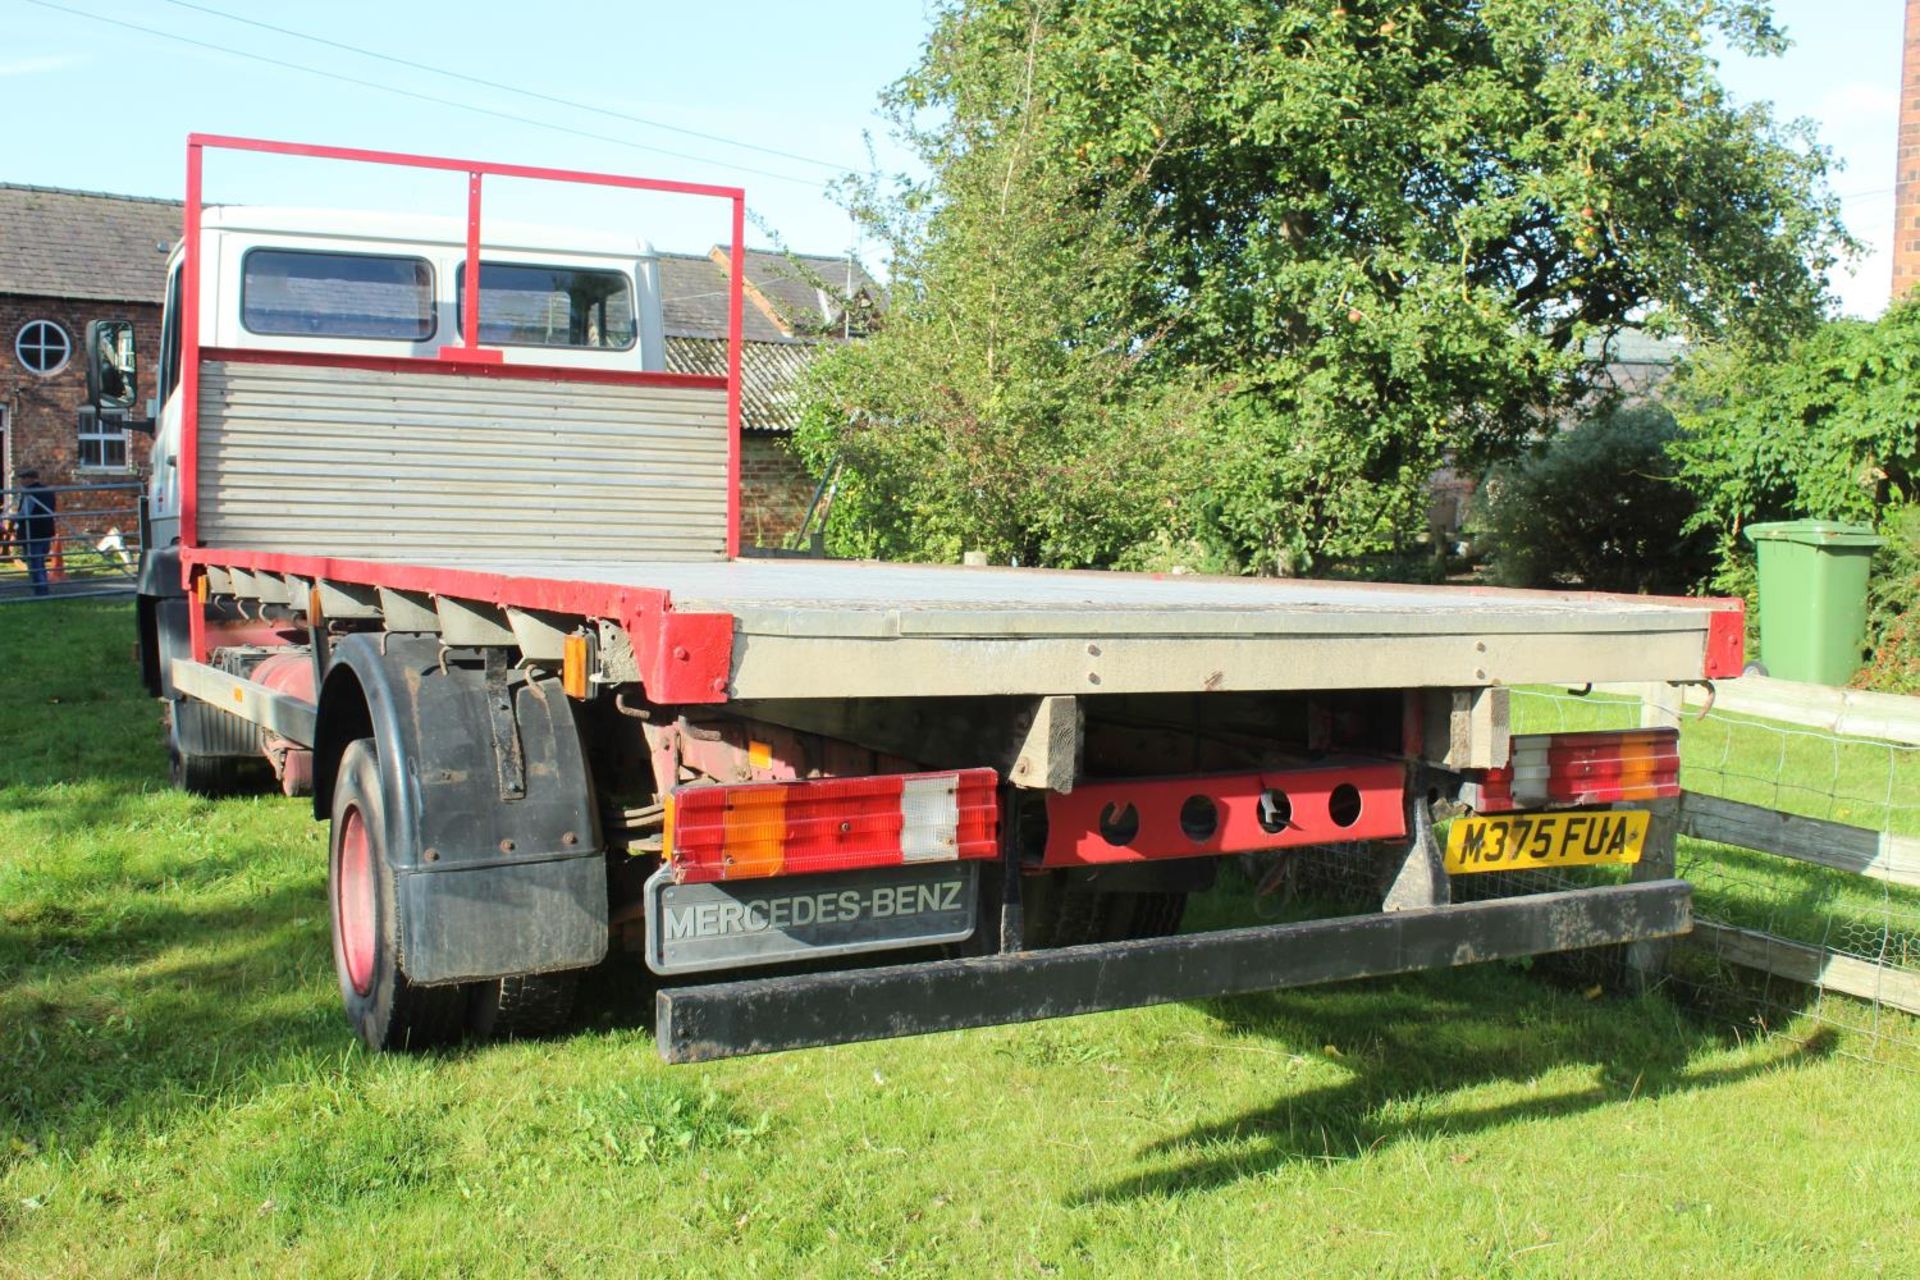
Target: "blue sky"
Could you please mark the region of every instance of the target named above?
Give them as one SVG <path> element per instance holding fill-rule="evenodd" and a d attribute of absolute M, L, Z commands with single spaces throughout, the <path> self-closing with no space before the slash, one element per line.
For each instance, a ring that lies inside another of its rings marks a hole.
<path fill-rule="evenodd" d="M 796 249 L 834 253 L 848 247 L 850 226 L 820 187 L 835 165 L 865 166 L 869 134 L 885 169 L 906 165 L 876 113 L 876 94 L 911 64 L 929 21 L 921 0 L 871 0 L 812 5 L 759 0 L 498 3 L 338 0 L 323 4 L 193 0 L 196 4 L 615 113 L 541 101 L 295 39 L 161 0 L 55 0 L 73 9 L 338 75 L 602 136 L 584 137 L 234 56 L 15 0 L 0 0 L 0 118 L 11 123 L 0 151 L 0 180 L 177 197 L 186 132 L 234 133 L 745 185 L 751 209 Z M 1849 312 L 1877 314 L 1888 290 L 1902 8 L 1895 0 L 1777 0 L 1776 12 L 1798 44 L 1783 60 L 1728 60 L 1725 78 L 1741 98 L 1773 100 L 1782 116 L 1811 118 L 1847 169 L 1834 178 L 1851 229 L 1871 250 L 1835 287 Z M 225 156 L 209 169 L 209 199 L 461 211 L 458 180 Z M 663 248 L 697 250 L 724 236 L 724 210 L 717 204 L 502 185 L 487 206 L 507 216 L 612 227 L 641 226 Z M 745 141 L 800 157 L 774 156 L 673 132 L 639 120 Z"/>
<path fill-rule="evenodd" d="M 849 220 L 821 191 L 838 166 L 864 167 L 869 132 L 890 168 L 903 163 L 876 112 L 877 93 L 911 63 L 928 24 L 919 0 L 821 6 L 780 3 L 542 0 L 538 3 L 336 0 L 323 4 L 206 0 L 204 6 L 619 113 L 599 114 L 495 90 L 301 41 L 159 0 L 57 0 L 63 5 L 171 34 L 616 139 L 581 137 L 244 59 L 14 0 L 0 0 L 0 118 L 14 123 L 0 149 L 0 179 L 176 198 L 182 191 L 186 133 L 225 133 L 646 175 L 746 186 L 751 208 L 797 249 L 835 253 L 848 247 Z M 323 204 L 463 213 L 463 179 L 224 155 L 209 162 L 207 196 L 256 203 Z M 660 247 L 701 251 L 727 231 L 723 204 L 502 183 L 486 206 L 507 216 L 631 229 L 637 222 Z M 827 161 L 825 166 L 722 145 L 617 117 L 636 117 Z"/>
<path fill-rule="evenodd" d="M 1776 19 L 1796 42 L 1783 58 L 1759 60 L 1729 58 L 1723 65 L 1723 78 L 1734 93 L 1747 100 L 1771 100 L 1779 116 L 1813 120 L 1824 142 L 1845 167 L 1831 179 L 1833 190 L 1842 198 L 1844 219 L 1868 252 L 1835 277 L 1834 288 L 1847 312 L 1872 316 L 1884 309 L 1890 288 L 1903 6 L 1896 0 L 1774 0 Z"/>

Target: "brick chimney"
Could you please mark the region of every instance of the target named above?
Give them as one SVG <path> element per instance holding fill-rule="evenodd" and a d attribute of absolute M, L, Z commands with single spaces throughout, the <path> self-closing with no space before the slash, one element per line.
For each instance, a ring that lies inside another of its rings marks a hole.
<path fill-rule="evenodd" d="M 1897 301 L 1920 282 L 1920 0 L 1906 0 L 1896 179 L 1895 229 L 1891 296 Z"/>

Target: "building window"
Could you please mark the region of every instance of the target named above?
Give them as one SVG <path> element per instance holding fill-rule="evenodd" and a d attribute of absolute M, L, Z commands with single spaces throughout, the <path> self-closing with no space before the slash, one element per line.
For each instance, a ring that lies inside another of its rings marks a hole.
<path fill-rule="evenodd" d="M 78 469 L 89 471 L 126 471 L 128 467 L 128 432 L 119 419 L 101 418 L 88 409 L 80 414 L 77 459 Z"/>
<path fill-rule="evenodd" d="M 33 320 L 22 326 L 15 339 L 15 354 L 21 365 L 32 373 L 48 376 L 58 373 L 67 365 L 72 353 L 72 342 L 65 330 L 56 323 L 48 320 Z"/>

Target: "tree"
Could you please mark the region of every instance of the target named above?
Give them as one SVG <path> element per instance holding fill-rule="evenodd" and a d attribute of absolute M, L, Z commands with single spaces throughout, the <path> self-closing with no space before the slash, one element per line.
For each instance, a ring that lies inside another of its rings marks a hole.
<path fill-rule="evenodd" d="M 871 180 L 848 191 L 858 216 L 886 237 L 892 251 L 892 288 L 885 318 L 867 342 L 838 350 L 814 367 L 797 442 L 816 469 L 840 466 L 831 531 L 837 551 L 887 557 L 956 560 L 965 549 L 1030 564 L 1111 564 L 1168 518 L 1173 506 L 1160 488 L 1179 449 L 1184 417 L 1205 399 L 1150 362 L 1152 344 L 1115 324 L 1125 301 L 1112 296 L 1150 260 L 1146 240 L 1083 195 L 1073 173 L 1044 161 L 1031 91 L 1042 33 L 1036 17 L 1019 45 L 992 51 L 1009 62 L 1009 102 L 968 99 L 965 144 L 916 134 L 923 151 L 948 150 L 937 192 L 887 193 Z"/>
<path fill-rule="evenodd" d="M 1700 498 L 1696 525 L 1716 530 L 1731 542 L 1753 520 L 1798 517 L 1874 522 L 1889 508 L 1920 501 L 1920 299 L 1895 304 L 1877 321 L 1835 319 L 1774 352 L 1735 342 L 1709 346 L 1686 363 L 1669 398 L 1686 433 L 1674 447 L 1682 479 Z"/>
<path fill-rule="evenodd" d="M 1146 563 L 1161 555 L 1252 571 L 1291 570 L 1400 545 L 1420 528 L 1426 479 L 1445 458 L 1469 467 L 1513 449 L 1590 394 L 1595 340 L 1633 323 L 1772 346 L 1805 331 L 1817 318 L 1827 265 L 1843 242 L 1821 152 L 1802 132 L 1726 100 L 1708 50 L 1714 38 L 1756 54 L 1782 47 L 1762 4 L 1717 0 L 949 0 L 918 64 L 889 94 L 896 120 L 932 173 L 924 186 L 861 185 L 857 207 L 892 245 L 895 305 L 873 340 L 824 364 L 801 443 L 816 464 L 841 457 L 847 478 L 833 534 L 843 548 L 944 558 L 964 544 L 1059 564 Z"/>
<path fill-rule="evenodd" d="M 1802 517 L 1880 525 L 1889 542 L 1876 558 L 1869 639 L 1877 655 L 1870 674 L 1875 686 L 1907 693 L 1920 685 L 1920 629 L 1911 616 L 1920 606 L 1920 364 L 1920 298 L 1894 304 L 1878 321 L 1836 319 L 1772 352 L 1738 342 L 1710 345 L 1685 363 L 1668 397 L 1684 432 L 1671 447 L 1682 485 L 1693 494 L 1698 507 L 1688 527 L 1714 537 L 1719 563 L 1712 582 L 1716 590 L 1758 599 L 1754 552 L 1740 532 L 1754 521 Z"/>
<path fill-rule="evenodd" d="M 1615 409 L 1548 438 L 1537 450 L 1493 470 L 1476 501 L 1475 523 L 1488 552 L 1493 578 L 1504 586 L 1542 588 L 1577 586 L 1603 591 L 1681 593 L 1697 588 L 1712 567 L 1713 539 L 1709 533 L 1688 527 L 1696 508 L 1689 488 L 1678 482 L 1668 450 L 1679 431 L 1666 409 L 1645 404 Z"/>

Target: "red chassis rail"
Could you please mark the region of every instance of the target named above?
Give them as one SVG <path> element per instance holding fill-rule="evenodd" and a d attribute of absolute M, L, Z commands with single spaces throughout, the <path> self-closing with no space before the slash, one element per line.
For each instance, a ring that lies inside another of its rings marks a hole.
<path fill-rule="evenodd" d="M 1237 774 L 1077 783 L 1071 792 L 1046 792 L 1049 833 L 1042 865 L 1049 867 L 1088 866 L 1359 841 L 1396 839 L 1407 835 L 1404 802 L 1406 771 L 1401 764 L 1375 761 L 1340 761 L 1299 768 Z"/>
<path fill-rule="evenodd" d="M 181 552 L 189 598 L 195 596 L 193 579 L 207 566 L 234 567 L 452 595 L 507 606 L 562 610 L 618 619 L 628 629 L 654 695 L 666 701 L 713 702 L 725 700 L 731 641 L 730 620 L 722 615 L 673 614 L 665 592 L 325 558 L 205 548 L 197 543 L 200 363 L 207 358 L 476 374 L 497 377 L 716 388 L 722 380 L 697 375 L 599 372 L 504 361 L 504 352 L 479 345 L 478 288 L 466 290 L 463 346 L 442 348 L 437 358 L 360 358 L 317 353 L 203 351 L 200 335 L 204 151 L 212 149 L 463 173 L 467 174 L 466 279 L 479 280 L 483 178 L 488 176 L 620 188 L 726 200 L 731 206 L 726 407 L 728 430 L 727 555 L 738 555 L 745 192 L 740 188 L 563 169 L 192 133 L 188 138 L 182 306 Z M 194 626 L 194 658 L 205 660 L 201 627 Z"/>
<path fill-rule="evenodd" d="M 352 560 L 237 551 L 210 553 L 185 551 L 182 559 L 193 566 L 206 564 L 371 585 L 498 605 L 617 620 L 630 636 L 649 697 L 664 703 L 716 703 L 726 701 L 732 646 L 732 616 L 727 614 L 673 611 L 665 590 Z"/>

